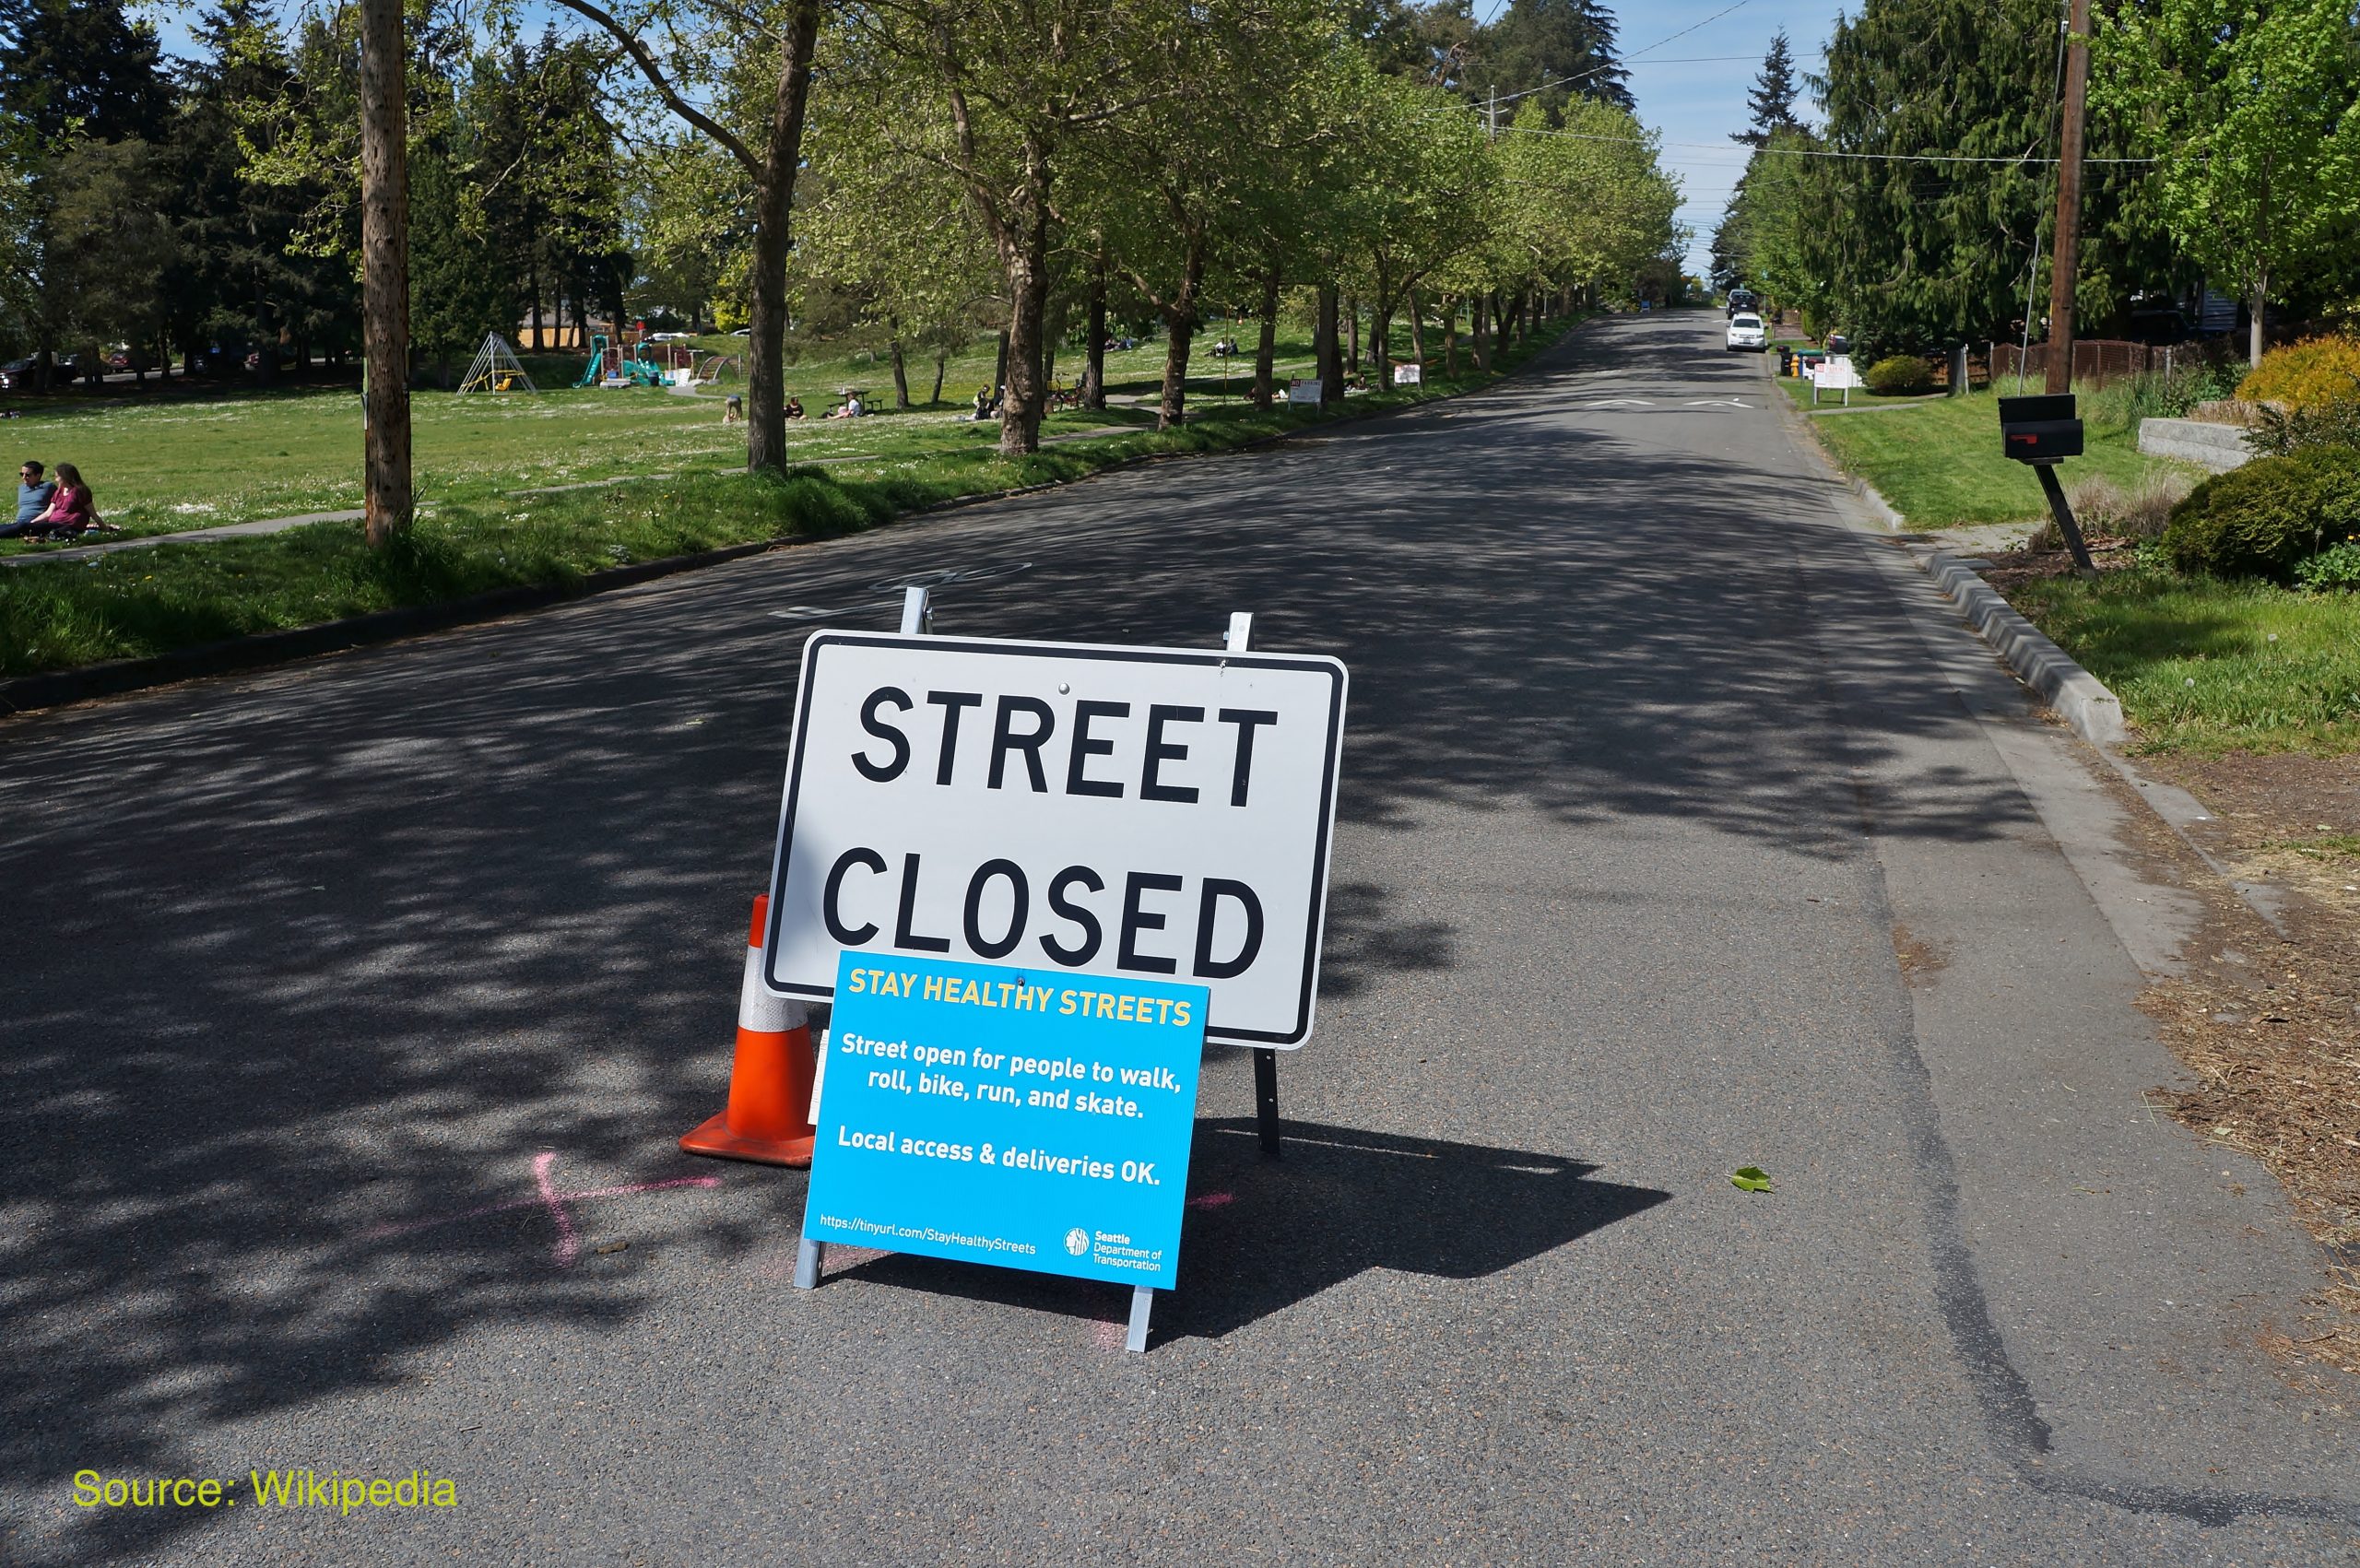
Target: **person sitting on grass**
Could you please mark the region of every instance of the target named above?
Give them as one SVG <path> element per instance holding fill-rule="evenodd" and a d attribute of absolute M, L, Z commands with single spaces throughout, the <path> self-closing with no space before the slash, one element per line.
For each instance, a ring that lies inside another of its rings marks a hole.
<path fill-rule="evenodd" d="M 799 397 L 789 396 L 785 403 L 785 419 L 791 420 L 801 420 L 807 417 Z"/>
<path fill-rule="evenodd" d="M 49 508 L 56 489 L 54 481 L 45 478 L 43 464 L 29 459 L 21 467 L 16 516 L 13 525 L 0 528 L 0 537 L 14 537 L 27 536 L 34 531 L 34 525 Z"/>
<path fill-rule="evenodd" d="M 857 394 L 848 394 L 844 404 L 825 416 L 829 419 L 861 418 L 866 412 Z"/>
<path fill-rule="evenodd" d="M 73 464 L 61 462 L 56 467 L 56 489 L 48 507 L 31 527 L 57 537 L 73 538 L 88 532 L 120 532 L 119 526 L 106 523 L 96 513 L 92 493 Z"/>

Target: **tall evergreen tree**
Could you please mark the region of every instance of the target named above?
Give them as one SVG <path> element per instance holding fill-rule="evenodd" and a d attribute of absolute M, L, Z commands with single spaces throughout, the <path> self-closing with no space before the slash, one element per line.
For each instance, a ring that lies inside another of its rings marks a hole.
<path fill-rule="evenodd" d="M 160 139 L 170 113 L 171 98 L 154 28 L 130 19 L 121 0 L 0 0 L 0 111 L 26 124 L 43 142 L 54 144 L 70 136 L 99 142 Z"/>
<path fill-rule="evenodd" d="M 1792 111 L 1799 93 L 1788 41 L 1783 28 L 1775 34 L 1754 82 L 1748 94 L 1749 129 L 1731 134 L 1732 140 L 1760 148 L 1778 131 L 1801 128 Z"/>
<path fill-rule="evenodd" d="M 1561 124 L 1564 106 L 1574 97 L 1590 98 L 1627 111 L 1635 106 L 1616 52 L 1617 25 L 1611 12 L 1596 0 L 1514 0 L 1482 32 L 1480 44 L 1481 58 L 1468 85 L 1478 100 L 1491 94 L 1528 96 L 1540 104 L 1552 125 Z"/>
<path fill-rule="evenodd" d="M 253 179 L 248 164 L 298 131 L 293 114 L 301 87 L 266 0 L 223 0 L 200 17 L 192 35 L 200 54 L 183 69 L 172 138 L 176 158 L 172 214 L 183 242 L 166 287 L 167 329 L 173 345 L 192 360 L 216 346 L 240 359 L 248 346 L 260 352 L 260 375 L 274 378 L 281 342 L 301 361 L 318 348 L 338 355 L 357 336 L 357 302 L 348 268 L 299 244 L 302 218 L 323 194 L 312 182 L 285 186 Z"/>
<path fill-rule="evenodd" d="M 2013 336 L 2045 280 L 2034 273 L 2035 241 L 2052 220 L 2057 18 L 2053 0 L 1867 0 L 1858 16 L 1839 19 L 1828 47 L 1825 75 L 1813 80 L 1826 113 L 1825 147 L 1857 157 L 1810 159 L 1793 211 L 1812 271 L 1824 282 L 1834 322 L 1863 345 L 1894 351 L 1927 351 L 1957 342 Z M 2130 291 L 2156 279 L 2153 247 L 2122 209 L 2129 187 L 2097 181 L 2085 195 L 2078 313 L 2094 324 L 2123 314 Z M 2089 151 L 2094 159 L 2124 153 L 2120 133 L 2094 124 Z M 1989 162 L 1934 161 L 1959 155 Z"/>

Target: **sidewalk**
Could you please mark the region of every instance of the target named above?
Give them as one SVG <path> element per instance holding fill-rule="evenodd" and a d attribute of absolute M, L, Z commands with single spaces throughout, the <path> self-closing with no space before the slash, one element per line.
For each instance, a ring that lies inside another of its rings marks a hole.
<path fill-rule="evenodd" d="M 107 553 L 176 542 L 195 542 L 271 534 L 309 524 L 360 521 L 365 514 L 360 510 L 319 512 L 157 535 L 111 540 L 105 543 L 36 553 L 16 554 L 0 557 L 0 566 L 16 566 L 34 562 L 87 560 Z"/>

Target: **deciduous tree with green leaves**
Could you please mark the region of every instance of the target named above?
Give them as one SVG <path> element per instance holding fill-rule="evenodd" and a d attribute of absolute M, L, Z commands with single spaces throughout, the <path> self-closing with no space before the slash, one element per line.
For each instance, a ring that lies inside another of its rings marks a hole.
<path fill-rule="evenodd" d="M 2250 310 L 2249 358 L 2262 358 L 2266 307 L 2288 274 L 2360 239 L 2360 41 L 2349 0 L 2144 0 L 2115 10 L 2098 29 L 2093 100 L 2155 159 L 2159 206 L 2175 239 L 2218 279 L 2237 282 Z"/>

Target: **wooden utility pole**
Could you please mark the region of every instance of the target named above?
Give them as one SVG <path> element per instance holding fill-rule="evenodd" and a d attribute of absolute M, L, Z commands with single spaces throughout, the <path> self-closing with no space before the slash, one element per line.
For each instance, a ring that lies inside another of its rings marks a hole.
<path fill-rule="evenodd" d="M 364 492 L 366 538 L 376 547 L 409 527 L 413 514 L 411 430 L 407 380 L 409 339 L 408 218 L 406 110 L 406 60 L 402 0 L 360 0 L 360 71 L 364 374 Z"/>
<path fill-rule="evenodd" d="M 2062 110 L 2063 116 L 2052 267 L 2045 389 L 2050 395 L 2071 392 L 2074 335 L 2074 300 L 2077 278 L 2078 233 L 2088 67 L 2087 41 L 2090 30 L 2089 0 L 2071 0 Z"/>

